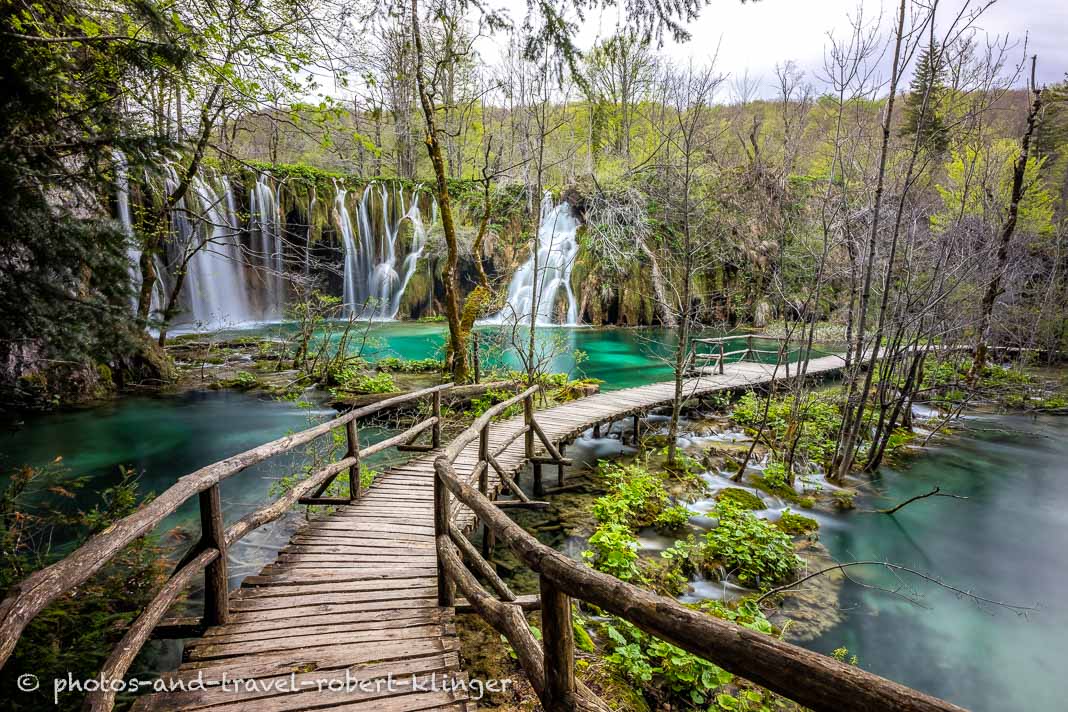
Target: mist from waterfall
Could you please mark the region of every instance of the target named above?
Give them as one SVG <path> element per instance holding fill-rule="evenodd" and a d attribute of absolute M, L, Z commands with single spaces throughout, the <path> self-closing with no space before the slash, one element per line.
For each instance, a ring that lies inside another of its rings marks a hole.
<path fill-rule="evenodd" d="M 563 326 L 579 326 L 575 296 L 571 284 L 571 272 L 579 248 L 576 237 L 580 224 L 567 201 L 554 206 L 551 194 L 546 192 L 542 201 L 537 243 L 530 258 L 515 274 L 509 286 L 506 306 L 483 323 L 508 324 L 530 324 L 532 312 L 536 315 L 535 323 L 539 325 L 552 325 L 561 288 L 567 305 Z"/>
<path fill-rule="evenodd" d="M 364 189 L 357 207 L 357 224 L 353 223 L 346 198 L 348 191 L 338 186 L 335 202 L 335 218 L 341 234 L 344 253 L 344 302 L 349 314 L 376 320 L 391 320 L 396 318 L 404 292 L 414 273 L 426 242 L 426 229 L 419 206 L 419 191 L 417 187 L 406 199 L 403 185 L 392 189 L 387 184 L 370 184 Z M 410 249 L 401 261 L 398 257 L 398 240 L 405 221 L 410 223 L 413 233 Z M 379 205 L 381 234 L 376 234 L 373 212 L 377 196 Z"/>

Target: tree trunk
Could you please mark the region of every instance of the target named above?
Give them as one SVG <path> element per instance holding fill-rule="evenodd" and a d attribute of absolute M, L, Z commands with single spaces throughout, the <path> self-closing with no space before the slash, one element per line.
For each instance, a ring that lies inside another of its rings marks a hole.
<path fill-rule="evenodd" d="M 1010 202 L 1006 218 L 1000 230 L 996 266 L 981 303 L 976 347 L 974 351 L 973 362 L 968 375 L 968 381 L 973 384 L 977 381 L 986 362 L 991 318 L 996 300 L 1001 292 L 1001 282 L 1008 262 L 1009 248 L 1017 223 L 1020 204 L 1026 191 L 1024 181 L 1030 149 L 1030 143 L 1042 105 L 1042 91 L 1034 84 L 1036 58 L 1032 57 L 1031 79 L 1032 103 L 1028 113 L 1026 128 L 1021 140 L 1021 149 L 1014 164 Z"/>
<path fill-rule="evenodd" d="M 415 54 L 415 71 L 418 92 L 426 126 L 425 143 L 433 166 L 436 179 L 436 193 L 447 250 L 446 262 L 443 272 L 445 314 L 449 327 L 448 352 L 447 363 L 454 383 L 465 383 L 468 377 L 466 345 L 461 322 L 458 275 L 459 251 L 456 230 L 452 212 L 445 163 L 439 141 L 434 107 L 424 79 L 424 53 L 420 29 L 418 0 L 411 0 L 411 17 Z"/>

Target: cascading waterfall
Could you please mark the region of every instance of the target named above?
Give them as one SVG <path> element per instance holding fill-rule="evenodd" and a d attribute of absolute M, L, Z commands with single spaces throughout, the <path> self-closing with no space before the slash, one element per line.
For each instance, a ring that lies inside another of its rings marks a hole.
<path fill-rule="evenodd" d="M 419 206 L 419 190 L 415 188 L 406 203 L 403 186 L 392 192 L 385 184 L 370 184 L 362 193 L 357 212 L 357 227 L 353 224 L 346 200 L 347 191 L 338 186 L 335 204 L 335 218 L 341 232 L 344 249 L 344 303 L 351 314 L 373 319 L 390 320 L 396 318 L 404 292 L 414 273 L 426 243 L 426 229 Z M 412 244 L 409 252 L 398 266 L 397 241 L 405 221 L 409 221 L 413 230 Z M 377 236 L 371 213 L 376 192 L 380 201 L 382 234 Z M 393 197 L 401 208 L 407 206 L 396 220 L 392 216 L 391 201 Z"/>
<path fill-rule="evenodd" d="M 570 282 L 572 268 L 579 248 L 576 238 L 579 222 L 568 203 L 564 202 L 554 205 L 550 194 L 546 191 L 542 203 L 536 251 L 516 273 L 510 283 L 506 307 L 484 323 L 509 323 L 530 324 L 532 311 L 536 314 L 536 324 L 552 325 L 560 290 L 563 289 L 567 305 L 564 326 L 578 326 L 578 320 L 575 296 Z"/>
<path fill-rule="evenodd" d="M 116 149 L 114 155 L 116 170 L 116 206 L 117 216 L 124 232 L 128 239 L 127 256 L 129 263 L 129 274 L 132 291 L 131 302 L 131 309 L 136 313 L 138 305 L 142 279 L 140 263 L 142 252 L 136 240 L 130 205 L 128 163 L 124 153 Z M 151 293 L 150 314 L 158 314 L 163 299 L 162 292 L 163 286 L 159 276 L 165 268 L 162 262 L 156 257 L 157 280 Z"/>
<path fill-rule="evenodd" d="M 234 201 L 227 181 L 221 181 L 222 193 L 217 192 L 200 174 L 191 181 L 189 193 L 179 201 L 172 215 L 172 224 L 176 253 L 172 262 L 179 268 L 186 264 L 186 283 L 183 293 L 191 321 L 200 328 L 215 329 L 249 323 L 256 320 L 245 286 L 243 264 L 238 236 L 237 218 L 233 210 Z M 166 190 L 171 194 L 177 187 L 179 180 L 174 167 L 168 163 L 164 165 Z"/>
<path fill-rule="evenodd" d="M 192 328 L 210 330 L 276 320 L 283 316 L 287 295 L 285 264 L 284 219 L 282 215 L 280 189 L 268 174 L 260 174 L 249 190 L 247 224 L 240 217 L 243 207 L 229 177 L 203 171 L 191 180 L 187 191 L 170 215 L 170 235 L 164 242 L 166 254 L 157 258 L 158 281 L 151 309 L 158 315 L 179 274 L 184 274 L 181 311 L 171 326 L 179 330 Z M 405 292 L 415 273 L 427 242 L 427 228 L 420 205 L 428 203 L 418 187 L 413 190 L 386 181 L 369 185 L 349 207 L 350 192 L 336 184 L 332 215 L 344 258 L 343 300 L 349 314 L 376 320 L 396 319 Z M 129 235 L 133 236 L 128 170 L 124 157 L 116 153 L 116 217 Z M 180 182 L 179 165 L 161 158 L 158 170 L 144 172 L 145 190 L 158 190 L 163 195 L 173 194 Z M 319 198 L 313 186 L 308 197 L 308 233 L 302 263 L 293 263 L 309 279 L 317 278 L 312 252 L 312 223 Z M 140 283 L 139 246 L 131 239 L 128 255 L 131 262 L 130 279 L 135 287 Z M 430 199 L 431 224 L 436 216 L 436 204 Z"/>
<path fill-rule="evenodd" d="M 261 173 L 250 192 L 250 231 L 253 236 L 253 250 L 261 262 L 258 266 L 264 289 L 264 317 L 269 318 L 279 318 L 282 314 L 285 302 L 284 261 L 280 197 L 273 187 L 267 174 Z"/>

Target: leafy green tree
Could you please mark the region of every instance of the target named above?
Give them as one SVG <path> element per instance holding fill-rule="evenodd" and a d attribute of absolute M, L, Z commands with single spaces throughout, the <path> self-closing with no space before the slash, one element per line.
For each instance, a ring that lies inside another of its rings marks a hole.
<path fill-rule="evenodd" d="M 131 136 L 123 107 L 132 78 L 152 67 L 179 67 L 188 55 L 169 38 L 174 26 L 151 2 L 110 5 L 47 0 L 5 3 L 0 11 L 0 248 L 0 359 L 0 398 L 5 402 L 40 402 L 42 398 L 77 397 L 82 386 L 92 386 L 92 362 L 105 362 L 129 352 L 134 345 L 129 322 L 129 302 L 125 237 L 109 219 L 103 195 L 111 194 L 113 149 L 150 151 L 160 147 L 154 140 Z"/>

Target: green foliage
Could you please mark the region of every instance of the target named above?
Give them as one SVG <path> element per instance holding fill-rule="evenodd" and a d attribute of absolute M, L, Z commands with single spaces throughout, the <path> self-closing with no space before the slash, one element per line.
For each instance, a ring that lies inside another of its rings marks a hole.
<path fill-rule="evenodd" d="M 443 370 L 444 366 L 443 362 L 435 358 L 415 359 L 402 359 L 395 357 L 388 357 L 374 361 L 374 365 L 378 370 L 405 373 L 432 372 Z"/>
<path fill-rule="evenodd" d="M 763 473 L 764 481 L 769 488 L 774 489 L 780 489 L 785 488 L 788 484 L 785 463 L 775 461 L 768 463 Z"/>
<path fill-rule="evenodd" d="M 342 392 L 369 394 L 376 394 L 393 393 L 399 390 L 394 381 L 392 374 L 385 371 L 374 373 L 364 373 L 354 366 L 349 365 L 332 374 L 332 379 L 338 384 L 334 390 Z"/>
<path fill-rule="evenodd" d="M 619 522 L 633 529 L 652 524 L 660 515 L 667 503 L 667 495 L 661 477 L 637 463 L 622 465 L 603 463 L 599 469 L 599 474 L 610 483 L 607 494 L 595 501 L 592 510 L 595 517 L 600 523 L 610 523 Z"/>
<path fill-rule="evenodd" d="M 666 508 L 659 514 L 653 522 L 653 526 L 659 531 L 663 533 L 669 533 L 678 531 L 687 525 L 694 513 L 682 505 L 675 505 Z"/>
<path fill-rule="evenodd" d="M 819 524 L 816 520 L 802 515 L 796 514 L 787 509 L 782 514 L 780 518 L 775 525 L 784 532 L 792 536 L 797 536 L 810 533 L 818 530 Z"/>
<path fill-rule="evenodd" d="M 760 510 L 765 509 L 765 505 L 759 496 L 748 490 L 736 487 L 728 487 L 718 492 L 715 497 L 717 501 L 722 502 L 740 509 L 751 510 Z"/>
<path fill-rule="evenodd" d="M 638 546 L 632 530 L 624 523 L 618 521 L 600 524 L 589 540 L 590 549 L 583 551 L 582 556 L 593 568 L 626 581 L 641 581 L 643 576 L 638 564 Z"/>
<path fill-rule="evenodd" d="M 166 577 L 167 561 L 153 534 L 125 547 L 105 567 L 73 592 L 54 601 L 28 624 L 12 655 L 0 672 L 0 685 L 12 692 L 5 696 L 9 709 L 20 710 L 54 709 L 51 680 L 57 678 L 89 679 L 97 672 L 130 623 L 155 594 Z M 74 504 L 75 493 L 85 486 L 86 479 L 71 477 L 58 460 L 44 468 L 21 467 L 10 473 L 10 478 L 0 497 L 0 590 L 7 590 L 33 572 L 58 561 L 68 550 L 53 550 L 51 543 L 59 531 L 74 535 L 73 547 L 132 513 L 152 496 L 140 496 L 137 478 L 132 471 L 121 467 L 119 482 L 103 490 L 90 509 L 78 509 Z M 26 672 L 38 676 L 42 682 L 39 693 L 16 693 L 16 680 Z M 60 696 L 58 709 L 80 709 L 78 695 Z"/>
<path fill-rule="evenodd" d="M 765 436 L 784 448 L 791 445 L 796 437 L 795 455 L 826 466 L 834 456 L 836 441 L 841 422 L 841 416 L 837 403 L 827 394 L 810 392 L 803 395 L 795 410 L 794 397 L 774 398 L 768 406 Z M 731 416 L 733 421 L 751 431 L 757 431 L 764 416 L 764 399 L 751 392 L 747 392 L 735 405 Z"/>
<path fill-rule="evenodd" d="M 719 520 L 717 527 L 706 534 L 704 545 L 704 555 L 718 559 L 728 570 L 733 570 L 741 582 L 751 585 L 768 586 L 790 580 L 801 563 L 793 548 L 790 538 L 770 523 L 748 512 L 722 502 L 717 505 L 716 510 Z"/>

